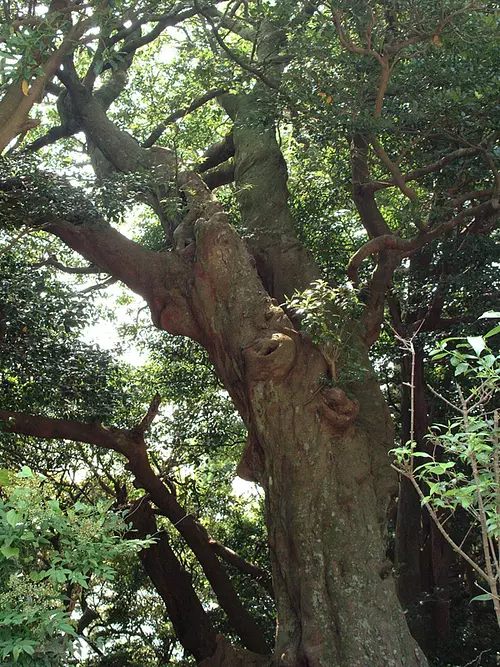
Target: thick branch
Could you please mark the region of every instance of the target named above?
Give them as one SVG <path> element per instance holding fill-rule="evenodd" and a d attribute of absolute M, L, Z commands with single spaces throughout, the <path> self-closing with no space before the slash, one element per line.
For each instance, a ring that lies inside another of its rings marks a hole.
<path fill-rule="evenodd" d="M 140 166 L 147 167 L 147 160 L 145 154 L 145 150 L 141 148 L 138 142 L 128 133 L 119 129 L 114 123 L 107 118 L 105 111 L 97 100 L 93 98 L 88 89 L 79 81 L 72 67 L 59 72 L 58 76 L 68 89 L 72 104 L 72 112 L 76 120 L 82 128 L 89 139 L 98 147 L 109 162 L 114 165 L 117 170 L 127 173 L 133 172 Z"/>
<path fill-rule="evenodd" d="M 372 182 L 368 166 L 368 140 L 362 135 L 358 134 L 353 137 L 351 148 L 351 164 L 353 188 L 353 198 L 362 223 L 370 237 L 372 238 L 386 234 L 390 234 L 390 229 L 378 207 L 375 199 Z"/>
<path fill-rule="evenodd" d="M 175 334 L 186 335 L 199 341 L 200 333 L 191 316 L 186 293 L 188 282 L 188 267 L 175 253 L 155 253 L 130 240 L 111 227 L 102 225 L 89 226 L 72 224 L 64 220 L 56 219 L 48 222 L 45 227 L 47 231 L 61 238 L 64 242 L 102 270 L 121 281 L 146 300 L 151 311 L 153 322 L 160 328 Z"/>
<path fill-rule="evenodd" d="M 146 414 L 141 421 L 137 429 L 139 433 L 144 434 L 151 426 L 158 413 L 161 404 L 162 398 L 160 394 L 156 393 L 151 402 L 149 406 Z"/>
<path fill-rule="evenodd" d="M 216 633 L 192 586 L 191 578 L 182 566 L 169 544 L 167 533 L 163 531 L 159 533 L 154 515 L 149 504 L 141 499 L 131 510 L 128 516 L 136 531 L 134 537 L 144 538 L 151 535 L 155 535 L 155 542 L 148 548 L 141 551 L 140 556 L 143 566 L 153 584 L 163 600 L 170 620 L 183 647 L 199 661 L 214 654 L 216 646 Z"/>
<path fill-rule="evenodd" d="M 214 144 L 208 148 L 203 156 L 204 160 L 196 166 L 196 171 L 199 173 L 203 173 L 208 170 L 213 168 L 233 157 L 235 152 L 233 133 L 230 132 L 220 141 Z"/>
<path fill-rule="evenodd" d="M 231 183 L 235 180 L 235 167 L 233 161 L 228 161 L 227 163 L 222 165 L 218 168 L 203 174 L 203 179 L 207 186 L 212 190 L 223 185 Z"/>

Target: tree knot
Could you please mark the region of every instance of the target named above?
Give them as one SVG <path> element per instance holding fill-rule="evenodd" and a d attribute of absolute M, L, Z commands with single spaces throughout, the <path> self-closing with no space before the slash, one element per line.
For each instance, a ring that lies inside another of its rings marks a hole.
<path fill-rule="evenodd" d="M 283 380 L 288 374 L 294 365 L 296 357 L 296 343 L 291 337 L 283 333 L 276 332 L 264 337 L 259 338 L 249 347 L 244 350 L 244 357 L 246 365 L 248 379 L 256 381 L 268 380 L 277 381 Z"/>
<path fill-rule="evenodd" d="M 356 417 L 359 411 L 359 403 L 355 400 L 350 399 L 343 390 L 337 387 L 323 387 L 320 393 L 322 398 L 321 411 L 325 419 L 338 431 L 345 431 L 349 427 Z"/>

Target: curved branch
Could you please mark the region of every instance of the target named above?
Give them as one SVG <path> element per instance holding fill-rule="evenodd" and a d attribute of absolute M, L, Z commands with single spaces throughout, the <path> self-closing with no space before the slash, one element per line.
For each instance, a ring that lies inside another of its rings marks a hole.
<path fill-rule="evenodd" d="M 39 268 L 43 266 L 51 266 L 57 269 L 69 274 L 84 275 L 89 275 L 98 274 L 102 272 L 99 268 L 92 264 L 86 267 L 73 267 L 67 266 L 58 261 L 55 255 L 51 255 L 46 259 L 40 262 L 38 262 L 32 265 L 35 268 Z"/>
<path fill-rule="evenodd" d="M 25 149 L 29 151 L 37 151 L 42 148 L 55 143 L 62 138 L 70 137 L 77 133 L 80 129 L 78 123 L 74 122 L 67 123 L 57 126 L 52 127 L 46 134 L 32 142 Z"/>
<path fill-rule="evenodd" d="M 203 179 L 207 186 L 212 190 L 218 187 L 234 182 L 235 178 L 235 164 L 231 161 L 229 161 L 218 168 L 203 174 Z"/>
<path fill-rule="evenodd" d="M 421 168 L 402 175 L 402 180 L 406 183 L 420 179 L 426 175 L 442 170 L 446 166 L 457 160 L 467 157 L 475 156 L 482 152 L 481 147 L 471 147 L 469 148 L 461 148 L 446 155 L 432 163 Z M 397 185 L 395 180 L 389 181 L 374 181 L 373 186 L 375 191 Z"/>
<path fill-rule="evenodd" d="M 357 273 L 360 266 L 365 259 L 374 254 L 389 250 L 399 251 L 403 257 L 421 248 L 435 238 L 449 231 L 458 225 L 466 219 L 488 211 L 494 212 L 495 210 L 491 200 L 475 206 L 465 209 L 452 218 L 440 223 L 430 230 L 422 233 L 410 239 L 403 239 L 394 234 L 385 234 L 372 239 L 365 244 L 354 254 L 349 263 L 347 270 L 347 274 L 350 280 L 356 284 L 358 281 Z"/>
<path fill-rule="evenodd" d="M 407 186 L 399 168 L 390 158 L 380 143 L 379 140 L 374 137 L 372 137 L 371 142 L 375 152 L 383 164 L 392 175 L 396 186 L 400 189 L 403 194 L 413 201 L 417 199 L 415 191 Z"/>
<path fill-rule="evenodd" d="M 203 173 L 225 162 L 235 155 L 235 150 L 233 132 L 231 131 L 220 141 L 212 145 L 208 148 L 203 156 L 203 161 L 198 164 L 195 169 L 199 173 Z"/>

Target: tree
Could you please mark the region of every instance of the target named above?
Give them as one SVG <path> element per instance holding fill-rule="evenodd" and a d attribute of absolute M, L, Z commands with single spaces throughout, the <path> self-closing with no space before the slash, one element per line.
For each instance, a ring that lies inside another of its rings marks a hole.
<path fill-rule="evenodd" d="M 154 508 L 169 519 L 194 553 L 243 648 L 230 643 L 216 632 L 166 536 L 143 554 L 143 565 L 161 596 L 183 647 L 203 665 L 426 665 L 425 658 L 410 635 L 398 603 L 385 550 L 386 511 L 397 484 L 387 454 L 393 443 L 393 427 L 367 353 L 378 337 L 393 276 L 409 258 L 450 238 L 493 233 L 498 217 L 498 142 L 494 77 L 497 54 L 495 3 L 447 2 L 422 2 L 268 3 L 253 2 L 156 4 L 70 4 L 25 16 L 13 6 L 5 16 L 5 43 L 15 50 L 18 37 L 37 46 L 36 67 L 20 55 L 10 71 L 3 103 L 14 85 L 25 97 L 42 76 L 46 92 L 57 94 L 58 125 L 40 135 L 25 149 L 33 152 L 64 138 L 68 156 L 82 131 L 98 184 L 94 197 L 39 167 L 25 166 L 11 149 L 3 160 L 0 185 L 5 226 L 55 236 L 98 269 L 128 286 L 146 301 L 156 328 L 201 344 L 246 426 L 248 438 L 238 472 L 264 488 L 274 593 L 279 623 L 273 655 L 254 619 L 242 604 L 205 531 L 183 508 L 149 460 L 145 436 L 158 410 L 158 398 L 136 426 L 113 426 L 24 413 L 11 406 L 0 413 L 6 432 L 83 442 L 122 454 L 136 485 L 148 494 L 133 518 L 140 535 L 156 532 Z M 362 224 L 363 237 L 357 229 L 346 274 L 355 285 L 363 277 L 362 312 L 350 307 L 356 296 L 340 273 L 324 276 L 313 230 L 294 220 L 288 198 L 286 152 L 290 164 L 303 159 L 328 164 L 338 182 L 327 186 Z M 132 202 L 143 202 L 155 212 L 157 222 L 131 240 L 109 224 Z M 186 34 L 178 59 L 151 82 L 140 49 L 145 47 L 150 58 L 179 34 Z M 152 113 L 167 84 L 183 105 L 162 119 Z M 24 111 L 9 106 L 13 129 L 7 140 L 24 129 Z M 169 133 L 170 126 L 198 108 L 201 119 Z M 280 120 L 290 147 L 282 152 L 275 131 Z M 444 316 L 436 299 L 422 319 Z M 469 68 L 464 51 L 473 34 L 476 41 Z M 234 188 L 216 197 L 213 190 L 234 181 Z M 54 70 L 37 68 L 57 53 Z M 200 160 L 201 143 L 216 139 Z M 127 73 L 133 73 L 136 95 L 127 86 Z M 317 281 L 324 277 L 334 282 L 335 289 Z M 61 85 L 48 83 L 53 70 Z M 307 155 L 311 143 L 324 147 Z M 60 50 L 69 39 L 74 49 Z M 168 26 L 181 26 L 168 37 Z"/>

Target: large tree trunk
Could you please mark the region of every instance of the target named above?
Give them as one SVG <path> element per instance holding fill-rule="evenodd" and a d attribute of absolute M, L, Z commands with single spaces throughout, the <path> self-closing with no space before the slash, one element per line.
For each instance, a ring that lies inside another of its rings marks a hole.
<path fill-rule="evenodd" d="M 327 371 L 327 363 L 319 349 L 294 330 L 281 310 L 270 303 L 249 263 L 243 243 L 221 218 L 198 225 L 195 293 L 203 296 L 198 302 L 198 318 L 203 317 L 204 344 L 248 426 L 249 438 L 245 459 L 250 474 L 262 484 L 266 493 L 267 520 L 279 621 L 276 653 L 286 666 L 420 665 L 425 663 L 407 629 L 385 558 L 385 512 L 396 480 L 390 469 L 386 451 L 392 444 L 392 427 L 376 381 L 368 380 L 350 387 L 351 399 L 341 388 L 319 384 Z"/>
<path fill-rule="evenodd" d="M 278 614 L 278 629 L 275 664 L 312 667 L 413 666 L 427 664 L 410 634 L 396 597 L 390 566 L 385 559 L 385 512 L 396 482 L 386 453 L 392 444 L 392 425 L 375 379 L 368 379 L 349 387 L 349 398 L 342 388 L 320 384 L 329 367 L 320 349 L 295 330 L 281 308 L 277 307 L 263 288 L 245 246 L 220 211 L 207 220 L 201 219 L 195 224 L 196 254 L 176 260 L 176 255 L 154 255 L 110 231 L 79 227 L 57 221 L 50 230 L 102 267 L 119 275 L 148 300 L 155 320 L 161 328 L 191 336 L 202 342 L 247 426 L 250 435 L 241 469 L 262 484 L 266 494 L 266 512 Z M 190 290 L 179 291 L 178 280 L 185 286 L 187 277 Z"/>

